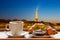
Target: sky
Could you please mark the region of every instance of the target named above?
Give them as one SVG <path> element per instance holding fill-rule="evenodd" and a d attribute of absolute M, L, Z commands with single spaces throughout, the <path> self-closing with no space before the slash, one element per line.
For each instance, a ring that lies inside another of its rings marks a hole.
<path fill-rule="evenodd" d="M 60 0 L 0 0 L 0 19 L 21 19 L 34 20 L 35 19 L 36 9 L 37 7 L 38 9 L 39 20 L 42 20 L 47 21 L 48 20 L 49 21 L 54 20 L 58 20 L 59 22 L 60 18 Z"/>

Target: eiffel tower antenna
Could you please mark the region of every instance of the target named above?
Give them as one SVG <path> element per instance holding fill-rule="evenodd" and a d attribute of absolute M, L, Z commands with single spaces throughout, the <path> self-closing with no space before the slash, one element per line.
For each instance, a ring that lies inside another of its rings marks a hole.
<path fill-rule="evenodd" d="M 35 21 L 38 22 L 38 8 L 36 8 L 36 12 Z"/>

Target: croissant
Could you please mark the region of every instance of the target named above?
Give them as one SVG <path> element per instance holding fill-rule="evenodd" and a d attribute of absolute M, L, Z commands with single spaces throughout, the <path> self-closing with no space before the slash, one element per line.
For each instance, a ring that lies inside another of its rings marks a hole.
<path fill-rule="evenodd" d="M 57 34 L 57 31 L 56 30 L 48 29 L 47 32 L 49 35 Z"/>

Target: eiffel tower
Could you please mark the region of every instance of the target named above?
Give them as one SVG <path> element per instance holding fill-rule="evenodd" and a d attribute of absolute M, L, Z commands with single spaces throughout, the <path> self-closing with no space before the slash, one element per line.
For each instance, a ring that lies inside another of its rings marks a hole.
<path fill-rule="evenodd" d="M 39 21 L 38 18 L 38 9 L 36 7 L 36 12 L 35 21 L 38 22 Z"/>

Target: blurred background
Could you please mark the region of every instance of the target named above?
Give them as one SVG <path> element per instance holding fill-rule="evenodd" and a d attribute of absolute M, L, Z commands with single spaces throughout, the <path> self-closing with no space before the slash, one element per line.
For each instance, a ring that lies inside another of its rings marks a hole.
<path fill-rule="evenodd" d="M 60 29 L 60 0 L 0 0 L 0 28 L 5 28 L 5 25 L 9 23 L 11 21 L 20 21 L 18 20 L 24 21 L 24 25 L 25 23 L 24 28 L 29 28 L 30 27 L 35 23 L 37 22 L 34 20 L 38 19 L 39 20 L 38 23 L 46 23 L 57 29 Z M 39 18 L 36 18 L 36 11 L 38 16 L 37 17 Z M 36 10 L 37 9 L 39 10 Z"/>

